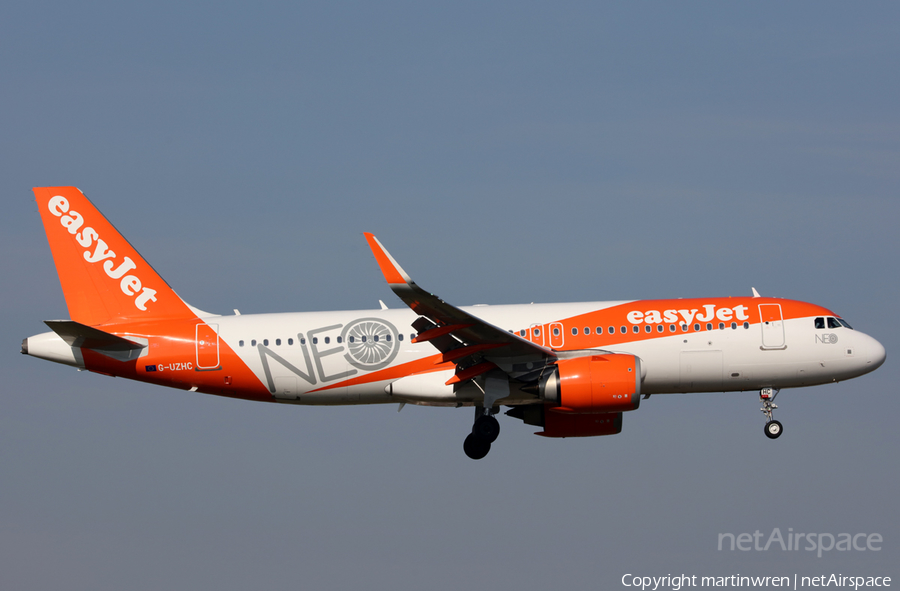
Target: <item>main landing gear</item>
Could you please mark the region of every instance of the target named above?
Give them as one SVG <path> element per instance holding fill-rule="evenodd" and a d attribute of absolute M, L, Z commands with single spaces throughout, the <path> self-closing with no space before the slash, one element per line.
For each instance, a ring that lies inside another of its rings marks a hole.
<path fill-rule="evenodd" d="M 486 409 L 482 407 L 476 407 L 475 420 L 472 428 L 472 432 L 466 437 L 463 447 L 466 454 L 469 458 L 476 460 L 484 458 L 491 449 L 491 444 L 496 440 L 499 435 L 500 427 L 499 423 L 494 416 L 494 409 Z"/>
<path fill-rule="evenodd" d="M 763 405 L 761 410 L 766 416 L 767 421 L 765 427 L 765 435 L 771 439 L 776 439 L 783 433 L 783 425 L 778 421 L 773 419 L 773 409 L 779 408 L 773 402 L 780 390 L 769 388 L 764 388 L 760 390 L 760 400 Z"/>

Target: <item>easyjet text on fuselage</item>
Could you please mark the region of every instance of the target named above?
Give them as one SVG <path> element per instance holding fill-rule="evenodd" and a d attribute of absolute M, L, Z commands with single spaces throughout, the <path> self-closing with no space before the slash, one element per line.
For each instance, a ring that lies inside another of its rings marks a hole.
<path fill-rule="evenodd" d="M 749 307 L 742 305 L 730 307 L 720 307 L 715 304 L 703 304 L 701 308 L 656 310 L 652 309 L 645 311 L 633 310 L 626 315 L 627 320 L 633 325 L 642 324 L 682 323 L 688 325 L 695 321 L 700 322 L 710 322 L 716 319 L 723 322 L 740 321 L 746 321 L 750 319 L 748 313 Z"/>

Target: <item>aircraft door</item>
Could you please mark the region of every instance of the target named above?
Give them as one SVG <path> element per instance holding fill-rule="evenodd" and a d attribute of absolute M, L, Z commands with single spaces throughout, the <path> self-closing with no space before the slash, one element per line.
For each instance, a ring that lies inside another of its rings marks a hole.
<path fill-rule="evenodd" d="M 544 339 L 543 328 L 541 324 L 532 324 L 529 329 L 529 339 L 536 344 L 543 346 L 544 344 Z"/>
<path fill-rule="evenodd" d="M 785 347 L 785 339 L 782 312 L 780 304 L 759 304 L 760 320 L 762 335 L 762 345 L 764 349 L 780 349 Z"/>
<path fill-rule="evenodd" d="M 196 359 L 196 367 L 202 370 L 219 369 L 219 339 L 217 331 L 218 325 L 216 324 L 210 325 L 203 323 L 196 324 L 195 335 Z"/>

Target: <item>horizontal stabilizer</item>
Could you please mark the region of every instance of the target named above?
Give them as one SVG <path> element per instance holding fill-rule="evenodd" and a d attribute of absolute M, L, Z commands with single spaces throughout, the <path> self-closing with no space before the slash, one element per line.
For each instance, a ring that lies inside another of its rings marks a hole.
<path fill-rule="evenodd" d="M 71 320 L 53 320 L 44 322 L 70 346 L 109 351 L 129 351 L 145 348 L 144 344 L 129 340 Z"/>

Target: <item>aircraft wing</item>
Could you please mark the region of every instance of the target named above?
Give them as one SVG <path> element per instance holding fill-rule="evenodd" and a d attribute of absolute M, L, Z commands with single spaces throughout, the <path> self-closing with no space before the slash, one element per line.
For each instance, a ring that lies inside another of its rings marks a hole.
<path fill-rule="evenodd" d="M 371 233 L 364 234 L 385 278 L 393 292 L 421 317 L 412 325 L 418 332 L 415 342 L 429 341 L 443 354 L 441 362 L 453 361 L 457 366 L 456 376 L 449 383 L 466 381 L 498 367 L 511 374 L 521 373 L 515 370 L 516 366 L 527 364 L 532 368 L 557 360 L 553 351 L 496 326 L 446 302 L 418 286 Z"/>

